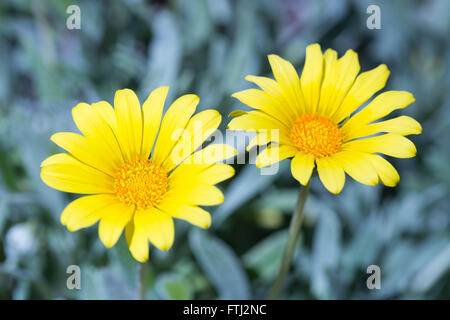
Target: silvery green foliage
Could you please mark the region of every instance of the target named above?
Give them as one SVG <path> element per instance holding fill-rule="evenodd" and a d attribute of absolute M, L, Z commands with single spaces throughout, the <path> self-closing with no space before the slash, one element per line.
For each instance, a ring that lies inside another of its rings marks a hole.
<path fill-rule="evenodd" d="M 81 101 L 113 100 L 115 90 L 126 87 L 136 90 L 142 101 L 157 86 L 170 85 L 169 100 L 183 93 L 197 93 L 201 99 L 199 109 L 217 108 L 223 116 L 222 130 L 226 125 L 228 112 L 244 107 L 229 94 L 252 86 L 243 79 L 246 74 L 271 75 L 266 54 L 277 53 L 293 62 L 299 70 L 303 63 L 305 45 L 314 42 L 337 49 L 341 55 L 350 47 L 359 53 L 362 72 L 385 62 L 392 72 L 386 88 L 414 92 L 416 103 L 401 112 L 422 122 L 424 134 L 412 138 L 418 149 L 417 158 L 393 160 L 402 178 L 397 188 L 362 186 L 348 178 L 343 192 L 337 196 L 330 195 L 314 177 L 306 207 L 304 223 L 291 271 L 282 296 L 289 299 L 351 299 L 414 298 L 429 299 L 450 297 L 450 166 L 448 138 L 450 134 L 450 99 L 449 2 L 445 0 L 423 1 L 376 1 L 381 10 L 381 30 L 368 30 L 366 9 L 373 1 L 335 0 L 236 1 L 228 0 L 175 0 L 162 4 L 139 0 L 110 1 L 78 1 L 82 18 L 80 30 L 67 30 L 66 24 L 68 0 L 29 1 L 3 0 L 0 4 L 0 214 L 0 299 L 134 299 L 137 294 L 137 264 L 132 258 L 123 237 L 113 249 L 106 249 L 98 239 L 96 226 L 70 234 L 58 221 L 62 210 L 75 196 L 56 191 L 43 184 L 39 176 L 41 161 L 59 150 L 48 139 L 53 132 L 76 130 L 71 117 L 71 108 Z M 213 298 L 264 298 L 277 271 L 298 186 L 289 173 L 289 163 L 285 159 L 277 176 L 261 176 L 253 165 L 237 165 L 235 178 L 221 185 L 227 199 L 223 205 L 211 209 L 214 223 L 209 231 L 198 230 L 184 222 L 177 220 L 175 245 L 168 253 L 151 248 L 147 297 L 154 299 Z M 81 290 L 67 290 L 65 269 L 70 265 L 81 266 Z M 367 290 L 367 266 L 375 264 L 381 269 L 381 290 Z"/>

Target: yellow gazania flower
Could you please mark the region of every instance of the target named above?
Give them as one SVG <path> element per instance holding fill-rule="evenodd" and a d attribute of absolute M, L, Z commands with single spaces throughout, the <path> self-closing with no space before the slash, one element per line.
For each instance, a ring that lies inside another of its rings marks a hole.
<path fill-rule="evenodd" d="M 68 205 L 62 213 L 61 221 L 71 232 L 90 226 L 99 221 L 99 237 L 106 247 L 111 247 L 116 243 L 124 228 L 129 249 L 136 260 L 143 262 L 148 259 L 148 240 L 159 249 L 168 250 L 174 241 L 174 218 L 182 219 L 202 228 L 210 227 L 211 220 L 210 214 L 198 206 L 218 205 L 224 201 L 223 193 L 214 185 L 233 176 L 234 170 L 230 165 L 216 162 L 235 155 L 235 148 L 221 144 L 214 144 L 194 153 L 221 123 L 221 115 L 216 110 L 205 110 L 193 116 L 200 98 L 195 95 L 183 95 L 174 102 L 161 120 L 168 87 L 161 87 L 152 92 L 141 108 L 138 99 L 132 89 L 117 90 L 114 100 L 115 109 L 106 101 L 91 104 L 79 103 L 72 111 L 74 121 L 83 135 L 70 132 L 62 132 L 52 135 L 51 140 L 66 151 L 47 158 L 41 165 L 41 178 L 49 186 L 62 191 L 90 195 L 79 198 Z"/>
<path fill-rule="evenodd" d="M 257 167 L 264 167 L 286 158 L 292 158 L 291 167 L 292 174 L 303 186 L 307 184 L 316 165 L 320 179 L 329 191 L 336 194 L 342 190 L 345 180 L 345 172 L 354 179 L 363 184 L 374 185 L 379 181 L 388 186 L 395 186 L 399 180 L 399 175 L 393 166 L 377 153 L 399 158 L 415 157 L 416 149 L 413 143 L 403 136 L 421 133 L 422 128 L 419 123 L 410 117 L 402 116 L 379 122 L 373 122 L 398 109 L 403 108 L 415 101 L 411 93 L 403 91 L 388 91 L 380 94 L 359 112 L 355 113 L 371 96 L 384 87 L 389 75 L 389 69 L 383 64 L 358 76 L 360 68 L 357 54 L 351 49 L 338 59 L 336 51 L 329 49 L 323 54 L 318 43 L 307 46 L 305 64 L 300 80 L 292 64 L 276 55 L 269 55 L 268 58 L 276 80 L 264 77 L 249 76 L 245 79 L 258 85 L 263 90 L 251 89 L 238 92 L 232 95 L 255 110 L 249 112 L 241 111 L 232 112 L 231 116 L 237 116 L 229 123 L 228 128 L 234 130 L 242 130 L 259 133 L 250 142 L 249 147 L 271 143 L 267 148 L 258 155 L 256 162 Z M 278 128 L 278 138 L 272 137 L 271 131 Z"/>

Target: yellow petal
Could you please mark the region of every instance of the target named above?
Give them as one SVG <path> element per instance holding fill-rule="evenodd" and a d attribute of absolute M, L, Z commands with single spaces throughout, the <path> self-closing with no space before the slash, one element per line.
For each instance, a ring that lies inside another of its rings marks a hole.
<path fill-rule="evenodd" d="M 198 185 L 188 192 L 187 200 L 191 203 L 197 205 L 210 206 L 214 206 L 220 204 L 225 200 L 223 194 L 217 187 L 208 185 Z"/>
<path fill-rule="evenodd" d="M 220 204 L 224 201 L 224 197 L 221 191 L 206 181 L 207 177 L 200 175 L 202 165 L 187 165 L 182 168 L 178 168 L 173 172 L 178 174 L 176 175 L 171 174 L 169 177 L 169 188 L 160 204 L 157 206 L 163 208 L 169 202 L 193 205 L 201 205 L 212 206 Z"/>
<path fill-rule="evenodd" d="M 97 169 L 107 174 L 114 176 L 117 172 L 117 170 L 121 163 L 121 154 L 114 158 L 109 157 L 102 153 L 97 149 L 98 145 L 93 139 L 89 139 L 76 133 L 68 132 L 60 132 L 53 135 L 50 139 L 52 141 L 60 147 L 64 149 L 77 159 L 84 163 Z"/>
<path fill-rule="evenodd" d="M 321 49 L 319 44 L 310 44 L 306 49 L 306 55 L 305 62 L 301 77 L 301 86 L 303 94 L 307 109 L 307 113 L 312 113 L 316 112 L 319 99 L 320 95 L 320 91 L 322 83 L 323 69 L 323 57 Z"/>
<path fill-rule="evenodd" d="M 193 116 L 189 121 L 181 137 L 176 145 L 172 149 L 170 157 L 167 158 L 163 164 L 163 166 L 166 171 L 170 171 L 177 165 L 187 158 L 205 142 L 207 138 L 215 132 L 219 126 L 221 121 L 221 116 L 218 111 L 210 109 L 201 112 Z"/>
<path fill-rule="evenodd" d="M 266 167 L 285 159 L 292 157 L 296 155 L 298 151 L 297 149 L 291 146 L 286 145 L 270 144 L 267 148 L 260 152 L 256 159 L 256 166 L 259 168 Z"/>
<path fill-rule="evenodd" d="M 245 78 L 246 80 L 254 83 L 257 85 L 264 91 L 273 97 L 283 99 L 285 98 L 282 95 L 282 90 L 278 82 L 270 78 L 258 76 L 248 75 Z"/>
<path fill-rule="evenodd" d="M 236 117 L 229 122 L 227 128 L 231 130 L 242 130 L 250 132 L 257 132 L 261 130 L 278 129 L 283 129 L 288 132 L 291 128 L 279 120 L 269 115 L 258 110 L 254 110 L 256 111 L 251 111 L 246 114 Z"/>
<path fill-rule="evenodd" d="M 84 196 L 73 201 L 65 208 L 61 216 L 61 223 L 67 227 L 69 231 L 76 231 L 82 228 L 88 227 L 94 224 L 106 214 L 108 213 L 108 207 L 116 204 L 119 202 L 116 196 L 111 194 L 100 194 L 96 195 Z"/>
<path fill-rule="evenodd" d="M 229 178 L 234 174 L 234 169 L 230 166 L 223 164 L 185 164 L 183 163 L 174 170 L 169 176 L 168 182 L 169 188 L 162 201 L 173 201 L 177 202 L 182 201 L 188 201 L 191 190 L 195 189 L 198 185 L 209 185 L 209 186 Z M 223 202 L 221 194 L 218 200 Z"/>
<path fill-rule="evenodd" d="M 378 136 L 356 140 L 351 141 L 343 144 L 343 150 L 356 151 L 371 153 L 381 153 L 390 156 L 400 158 L 408 158 L 416 156 L 416 149 L 413 143 L 408 139 L 398 134 L 389 133 Z"/>
<path fill-rule="evenodd" d="M 382 183 L 387 186 L 392 187 L 396 186 L 400 179 L 399 175 L 395 168 L 386 160 L 380 156 L 375 154 L 368 154 L 368 158 L 372 165 L 375 169 Z"/>
<path fill-rule="evenodd" d="M 124 203 L 117 202 L 106 207 L 102 219 L 100 220 L 98 233 L 101 240 L 106 247 L 112 247 L 116 243 L 125 227 L 132 218 L 135 210 L 134 206 L 130 207 L 123 204 Z"/>
<path fill-rule="evenodd" d="M 181 136 L 189 120 L 194 113 L 199 102 L 199 98 L 195 95 L 191 94 L 182 96 L 173 102 L 173 103 L 167 111 L 162 121 L 161 128 L 155 145 L 153 158 L 157 164 L 162 164 L 167 157 L 169 156 L 172 149 Z"/>
<path fill-rule="evenodd" d="M 41 165 L 41 178 L 48 186 L 61 191 L 84 194 L 109 193 L 113 193 L 114 178 L 94 168 L 82 163 L 69 154 L 61 153 L 52 156 L 46 159 Z"/>
<path fill-rule="evenodd" d="M 279 83 L 271 78 L 248 75 L 245 78 L 246 80 L 254 83 L 257 85 L 271 97 L 271 101 L 274 101 L 278 108 L 285 114 L 287 118 L 295 120 L 298 116 L 298 110 L 296 110 L 296 106 L 294 105 L 294 101 L 290 102 L 285 96 L 281 87 Z"/>
<path fill-rule="evenodd" d="M 176 168 L 174 172 L 169 177 L 169 189 L 160 203 L 158 207 L 170 214 L 173 210 L 175 204 L 182 206 L 188 205 L 189 206 L 204 205 L 209 206 L 218 205 L 224 201 L 224 197 L 222 193 L 218 188 L 214 187 L 215 184 L 231 177 L 234 173 L 234 169 L 230 166 L 225 164 L 203 165 L 198 165 L 193 164 L 189 165 L 184 165 Z M 170 209 L 165 210 L 168 206 Z"/>
<path fill-rule="evenodd" d="M 298 151 L 291 162 L 291 172 L 294 178 L 298 181 L 303 185 L 307 185 L 310 179 L 313 170 L 315 166 L 314 160 L 314 156 L 304 154 Z"/>
<path fill-rule="evenodd" d="M 195 206 L 179 204 L 174 202 L 168 202 L 163 206 L 161 206 L 161 210 L 162 210 L 174 218 L 181 219 L 186 221 L 194 225 L 204 229 L 208 228 L 211 224 L 211 215 L 205 210 L 199 207 Z"/>
<path fill-rule="evenodd" d="M 363 109 L 348 120 L 342 127 L 342 131 L 345 133 L 350 132 L 373 121 L 377 120 L 389 114 L 394 110 L 404 108 L 415 101 L 414 97 L 411 93 L 404 91 L 388 91 L 382 93 L 376 97 Z"/>
<path fill-rule="evenodd" d="M 358 152 L 354 151 L 342 151 L 333 155 L 332 157 L 340 162 L 346 173 L 355 180 L 363 184 L 370 185 L 374 185 L 378 183 L 378 175 L 375 169 L 372 165 L 367 153 Z"/>
<path fill-rule="evenodd" d="M 241 130 L 249 132 L 259 132 L 266 133 L 271 139 L 271 141 L 275 141 L 281 144 L 291 144 L 290 133 L 291 128 L 287 126 L 280 121 L 262 112 L 258 111 L 252 111 L 244 115 L 235 118 L 231 120 L 227 127 L 230 130 Z"/>
<path fill-rule="evenodd" d="M 104 101 L 101 101 L 96 103 L 92 103 L 91 106 L 94 110 L 98 112 L 101 117 L 105 120 L 112 129 L 115 134 L 117 134 L 117 122 L 114 109 L 113 108 L 108 102 Z"/>
<path fill-rule="evenodd" d="M 162 201 L 174 201 L 183 196 L 183 200 L 187 200 L 189 190 L 198 185 L 197 179 L 199 172 L 206 169 L 209 166 L 205 165 L 186 164 L 178 167 L 169 175 L 168 182 L 169 187 Z"/>
<path fill-rule="evenodd" d="M 129 247 L 133 236 L 134 230 L 134 216 L 128 223 L 125 228 L 125 235 L 126 241 L 128 245 Z"/>
<path fill-rule="evenodd" d="M 346 95 L 342 104 L 336 112 L 334 118 L 337 123 L 341 122 L 378 91 L 384 87 L 389 76 L 390 72 L 386 65 L 382 64 L 376 68 L 360 74 L 347 95 Z"/>
<path fill-rule="evenodd" d="M 142 228 L 150 242 L 155 246 L 161 250 L 165 251 L 169 249 L 172 245 L 174 240 L 174 224 L 172 218 L 167 214 L 156 208 L 148 208 L 150 209 L 136 211 L 134 219 L 134 229 Z"/>
<path fill-rule="evenodd" d="M 88 141 L 89 146 L 93 148 L 91 151 L 101 155 L 105 158 L 109 159 L 109 161 L 106 165 L 110 168 L 119 166 L 124 161 L 122 153 L 112 128 L 103 118 L 98 111 L 98 106 L 94 108 L 85 103 L 81 103 L 72 109 L 73 118 L 77 126 L 89 142 Z"/>
<path fill-rule="evenodd" d="M 141 225 L 135 225 L 133 218 L 127 225 L 125 229 L 125 233 L 127 241 L 130 251 L 133 257 L 138 261 L 142 263 L 148 260 L 149 254 L 149 250 L 148 239 L 145 226 Z"/>
<path fill-rule="evenodd" d="M 199 182 L 212 185 L 219 183 L 228 179 L 232 177 L 236 173 L 233 167 L 229 165 L 221 163 L 217 163 L 212 165 L 206 169 L 199 172 L 197 178 Z"/>
<path fill-rule="evenodd" d="M 143 159 L 149 158 L 151 152 L 155 142 L 158 131 L 160 127 L 165 100 L 169 89 L 169 87 L 161 87 L 152 91 L 143 105 L 142 110 L 143 123 L 144 123 L 143 131 L 143 135 L 141 155 Z"/>
<path fill-rule="evenodd" d="M 379 133 L 392 133 L 399 134 L 404 136 L 414 134 L 419 134 L 422 132 L 422 128 L 420 124 L 414 119 L 410 117 L 406 116 L 401 116 L 396 118 L 367 125 L 357 127 L 349 132 L 345 136 L 345 141 L 351 140 L 356 138 L 370 136 Z"/>
<path fill-rule="evenodd" d="M 334 90 L 329 89 L 333 83 L 337 69 L 336 67 L 337 61 L 337 52 L 331 49 L 327 49 L 324 54 L 323 59 L 324 63 L 323 76 L 322 86 L 321 87 L 319 103 L 317 108 L 318 114 L 323 115 L 327 112 L 327 109 L 330 104 L 332 99 L 334 95 Z"/>
<path fill-rule="evenodd" d="M 190 164 L 194 164 L 198 165 L 201 164 L 206 165 L 210 165 L 233 157 L 237 154 L 237 150 L 233 147 L 229 145 L 225 144 L 211 144 L 206 147 L 194 153 L 181 164 L 180 163 L 180 167 L 189 166 Z M 178 169 L 174 171 L 174 173 L 178 171 Z"/>
<path fill-rule="evenodd" d="M 319 175 L 320 180 L 323 184 L 331 193 L 336 194 L 340 193 L 344 185 L 345 181 L 345 174 L 343 169 L 341 165 L 337 160 L 332 157 L 325 157 L 316 159 L 317 168 Z"/>
<path fill-rule="evenodd" d="M 176 197 L 170 201 L 180 198 L 184 195 L 186 200 L 188 197 L 188 191 L 199 185 L 213 185 L 229 178 L 234 175 L 234 168 L 225 164 L 184 164 L 184 163 L 176 168 L 170 175 L 168 181 L 169 185 L 169 189 L 163 200 L 164 201 L 171 196 Z"/>
<path fill-rule="evenodd" d="M 264 131 L 260 133 L 259 133 L 252 138 L 246 148 L 247 151 L 256 146 L 262 146 L 266 145 L 270 142 L 274 142 L 278 143 L 279 142 L 279 138 L 278 137 L 274 137 L 269 133 L 272 131 Z"/>
<path fill-rule="evenodd" d="M 295 120 L 294 116 L 289 114 L 286 110 L 286 105 L 280 104 L 278 100 L 272 97 L 267 93 L 263 91 L 256 89 L 248 89 L 233 94 L 232 96 L 240 101 L 245 104 L 254 109 L 260 110 L 280 121 L 286 126 L 290 127 Z"/>
<path fill-rule="evenodd" d="M 122 90 L 117 90 L 114 99 L 114 104 L 116 117 L 118 128 L 117 138 L 121 149 L 125 159 L 126 160 L 134 161 L 138 155 L 140 155 L 143 131 L 142 124 L 142 115 L 139 101 L 135 93 L 129 89 L 124 89 Z"/>
<path fill-rule="evenodd" d="M 319 108 L 325 116 L 332 116 L 339 107 L 346 94 L 351 87 L 360 69 L 357 53 L 352 50 L 348 50 L 343 57 L 337 60 L 337 61 L 333 66 L 334 70 L 330 70 L 330 75 L 327 81 L 323 82 L 321 90 L 321 93 L 329 98 L 321 100 Z"/>
<path fill-rule="evenodd" d="M 268 56 L 268 58 L 275 78 L 280 85 L 284 95 L 293 113 L 298 118 L 302 114 L 306 112 L 306 108 L 297 72 L 290 62 L 276 55 L 272 54 Z"/>

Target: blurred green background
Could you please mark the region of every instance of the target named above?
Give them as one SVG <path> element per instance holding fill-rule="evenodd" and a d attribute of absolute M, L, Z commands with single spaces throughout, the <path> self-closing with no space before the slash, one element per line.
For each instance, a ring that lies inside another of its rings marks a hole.
<path fill-rule="evenodd" d="M 70 109 L 79 102 L 112 101 L 115 90 L 127 87 L 136 90 L 142 102 L 155 87 L 170 84 L 169 101 L 182 94 L 197 93 L 201 99 L 199 109 L 217 108 L 223 116 L 222 130 L 229 120 L 226 116 L 230 111 L 243 107 L 229 95 L 250 86 L 243 78 L 248 74 L 271 76 L 266 54 L 276 53 L 293 62 L 298 71 L 302 68 L 306 45 L 318 41 L 324 49 L 332 46 L 341 55 L 350 47 L 359 53 L 362 72 L 385 62 L 392 72 L 386 89 L 407 90 L 415 94 L 416 102 L 400 113 L 414 116 L 423 126 L 423 135 L 411 137 L 418 149 L 417 158 L 392 160 L 402 177 L 397 188 L 363 186 L 348 178 L 342 194 L 332 196 L 314 177 L 306 206 L 305 219 L 293 266 L 282 297 L 290 299 L 427 299 L 450 298 L 450 165 L 450 65 L 450 0 L 394 1 L 195 0 L 151 1 L 1 0 L 0 8 L 0 299 L 132 299 L 137 297 L 137 264 L 130 255 L 123 236 L 113 249 L 106 249 L 98 239 L 96 226 L 70 234 L 60 223 L 59 217 L 63 209 L 75 196 L 56 191 L 44 185 L 39 176 L 41 161 L 59 149 L 48 140 L 56 131 L 75 131 Z M 285 242 L 287 227 L 295 204 L 298 184 L 290 175 L 288 160 L 281 162 L 279 175 L 264 176 L 252 165 L 237 165 L 235 178 L 222 184 L 226 199 L 225 204 L 211 209 L 214 224 L 206 232 L 177 220 L 175 243 L 168 253 L 152 248 L 150 252 L 148 297 L 155 299 L 243 299 L 264 298 L 276 274 Z M 66 268 L 72 264 L 80 265 L 82 275 L 81 290 L 68 290 Z M 367 7 L 375 3 L 381 7 L 381 30 L 370 30 L 366 27 Z M 368 290 L 366 268 L 373 263 L 381 267 L 381 290 Z M 81 10 L 81 30 L 67 30 L 67 6 L 77 4 Z"/>

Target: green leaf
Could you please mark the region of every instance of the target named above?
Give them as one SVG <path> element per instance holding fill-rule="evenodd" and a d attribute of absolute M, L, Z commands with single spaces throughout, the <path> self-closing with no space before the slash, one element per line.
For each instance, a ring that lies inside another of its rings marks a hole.
<path fill-rule="evenodd" d="M 172 273 L 170 274 L 164 274 L 158 277 L 155 284 L 155 288 L 157 293 L 160 297 L 164 299 L 179 300 L 183 300 L 192 299 L 192 292 L 190 283 L 184 279 L 179 275 Z"/>
<path fill-rule="evenodd" d="M 339 260 L 341 227 L 339 219 L 332 210 L 322 211 L 319 217 L 318 223 L 314 234 L 313 245 L 312 249 L 313 253 L 311 258 L 312 262 L 311 287 L 312 292 L 319 298 L 324 299 L 330 299 L 334 297 L 333 288 L 331 284 L 330 274 L 337 265 Z"/>
<path fill-rule="evenodd" d="M 182 49 L 180 36 L 176 19 L 170 11 L 166 10 L 162 10 L 152 21 L 152 30 L 154 35 L 154 39 L 150 44 L 149 48 L 147 76 L 142 82 L 140 89 L 142 96 L 148 95 L 150 91 L 160 86 L 165 86 L 170 85 L 172 88 L 177 86 L 176 81 L 180 66 L 183 51 Z M 171 96 L 176 92 L 170 89 L 169 96 Z"/>
<path fill-rule="evenodd" d="M 429 290 L 434 284 L 450 270 L 450 244 L 442 249 L 421 268 L 417 275 L 414 279 L 412 286 L 413 291 L 420 292 L 425 292 Z"/>
<path fill-rule="evenodd" d="M 137 296 L 137 292 L 130 286 L 124 278 L 119 268 L 114 268 L 113 266 L 102 268 L 96 268 L 92 266 L 86 265 L 84 266 L 80 266 L 81 276 L 81 289 L 77 293 L 79 292 L 79 298 L 91 300 L 94 299 L 114 299 L 112 300 L 121 299 L 135 299 Z"/>
<path fill-rule="evenodd" d="M 211 235 L 209 235 L 204 231 L 195 229 L 189 233 L 189 241 L 191 249 L 195 256 L 200 266 L 203 270 L 218 292 L 220 299 L 250 299 L 250 290 L 248 280 L 238 258 L 231 248 L 221 240 Z"/>
<path fill-rule="evenodd" d="M 283 230 L 269 236 L 249 250 L 243 257 L 244 264 L 247 268 L 254 269 L 257 273 L 259 278 L 265 282 L 271 282 L 275 277 L 280 267 L 283 251 L 287 241 L 287 230 Z"/>

